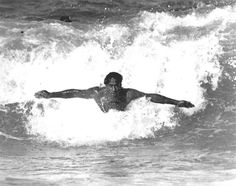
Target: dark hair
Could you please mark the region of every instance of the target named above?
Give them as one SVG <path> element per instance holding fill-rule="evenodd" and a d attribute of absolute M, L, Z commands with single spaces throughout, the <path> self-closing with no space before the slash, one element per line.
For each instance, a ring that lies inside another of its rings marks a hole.
<path fill-rule="evenodd" d="M 104 82 L 105 85 L 109 83 L 111 79 L 112 78 L 116 79 L 119 84 L 120 82 L 120 85 L 123 79 L 122 75 L 116 72 L 111 72 L 105 77 Z"/>

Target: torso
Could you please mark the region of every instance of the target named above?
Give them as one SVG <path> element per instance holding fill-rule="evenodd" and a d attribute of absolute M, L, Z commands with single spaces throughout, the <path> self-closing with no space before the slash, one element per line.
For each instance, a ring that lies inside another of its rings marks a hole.
<path fill-rule="evenodd" d="M 98 105 L 103 112 L 107 112 L 111 109 L 119 110 L 120 111 L 124 111 L 126 107 L 129 103 L 131 100 L 128 99 L 127 94 L 128 90 L 126 89 L 122 89 L 118 94 L 114 95 L 108 93 L 105 88 L 101 88 L 94 97 L 95 100 Z"/>

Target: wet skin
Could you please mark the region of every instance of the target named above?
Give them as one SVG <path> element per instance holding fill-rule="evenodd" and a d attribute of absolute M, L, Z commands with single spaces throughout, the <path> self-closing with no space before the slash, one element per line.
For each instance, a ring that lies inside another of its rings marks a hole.
<path fill-rule="evenodd" d="M 40 91 L 36 93 L 35 92 L 35 97 L 38 98 L 77 98 L 94 99 L 100 108 L 103 112 L 107 112 L 111 109 L 113 109 L 121 111 L 125 111 L 126 108 L 129 103 L 134 100 L 145 96 L 151 100 L 149 101 L 155 102 L 153 103 L 170 104 L 175 105 L 179 107 L 183 107 L 190 108 L 195 106 L 191 103 L 187 101 L 182 100 L 180 101 L 169 98 L 166 97 L 158 94 L 150 94 L 144 93 L 134 89 L 126 88 L 122 88 L 121 83 L 117 82 L 116 78 L 111 78 L 108 84 L 107 83 L 105 87 L 93 87 L 85 90 L 73 89 L 66 90 L 57 92 L 51 92 L 51 93 L 45 90 Z"/>

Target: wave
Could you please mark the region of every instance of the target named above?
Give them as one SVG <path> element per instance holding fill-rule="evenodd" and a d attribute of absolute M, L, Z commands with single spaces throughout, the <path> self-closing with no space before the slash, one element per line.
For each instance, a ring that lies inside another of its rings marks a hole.
<path fill-rule="evenodd" d="M 153 13 L 144 11 L 124 24 L 89 25 L 81 30 L 81 25 L 67 25 L 57 22 L 29 22 L 1 21 L 0 32 L 0 54 L 1 64 L 0 72 L 1 86 L 0 102 L 3 106 L 1 112 L 2 120 L 0 131 L 16 137 L 24 135 L 34 135 L 38 139 L 66 143 L 73 145 L 106 141 L 115 141 L 123 139 L 131 139 L 155 137 L 161 129 L 166 128 L 181 134 L 190 128 L 192 133 L 187 132 L 185 137 L 190 138 L 193 133 L 197 136 L 202 128 L 213 129 L 206 137 L 215 134 L 221 129 L 228 131 L 232 128 L 235 117 L 235 27 L 235 21 L 231 18 L 235 16 L 235 7 L 226 7 L 215 9 L 205 14 L 193 13 L 179 17 L 173 16 L 166 13 Z M 73 88 L 84 89 L 101 84 L 106 74 L 111 71 L 119 71 L 124 77 L 123 86 L 137 89 L 144 92 L 155 92 L 176 99 L 184 99 L 192 102 L 197 106 L 192 109 L 179 109 L 169 105 L 154 104 L 143 98 L 132 103 L 125 112 L 112 111 L 107 114 L 102 113 L 93 101 L 77 99 L 64 100 L 60 99 L 42 100 L 35 99 L 33 96 L 36 91 L 44 89 L 51 91 L 55 91 Z M 22 127 L 14 132 L 8 124 L 11 120 L 15 127 Z M 10 103 L 18 103 L 10 107 Z M 233 131 L 231 137 L 235 136 Z"/>
<path fill-rule="evenodd" d="M 68 1 L 55 0 L 46 2 L 41 0 L 35 1 L 20 0 L 18 1 L 12 1 L 0 2 L 0 8 L 1 12 L 0 17 L 9 19 L 14 19 L 32 21 L 42 21 L 50 19 L 59 20 L 61 16 L 69 16 L 74 21 L 82 23 L 91 23 L 98 22 L 102 23 L 116 20 L 118 22 L 124 22 L 128 19 L 131 19 L 141 12 L 143 11 L 156 12 L 165 12 L 170 13 L 174 15 L 186 15 L 194 11 L 202 11 L 211 10 L 217 7 L 232 6 L 235 4 L 235 0 L 200 0 L 188 0 L 180 1 L 182 0 L 154 1 L 148 1 L 144 0 L 140 1 L 130 0 L 125 1 L 123 0 L 112 0 L 114 1 L 107 0 L 93 1 L 89 0 L 77 1 L 72 0 Z"/>

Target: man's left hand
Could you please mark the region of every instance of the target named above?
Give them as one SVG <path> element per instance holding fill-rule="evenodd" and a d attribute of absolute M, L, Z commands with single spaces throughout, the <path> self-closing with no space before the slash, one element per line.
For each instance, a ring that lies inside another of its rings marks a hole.
<path fill-rule="evenodd" d="M 182 107 L 191 108 L 195 106 L 195 105 L 190 102 L 183 100 L 179 101 L 180 102 L 176 105 L 179 107 Z"/>

